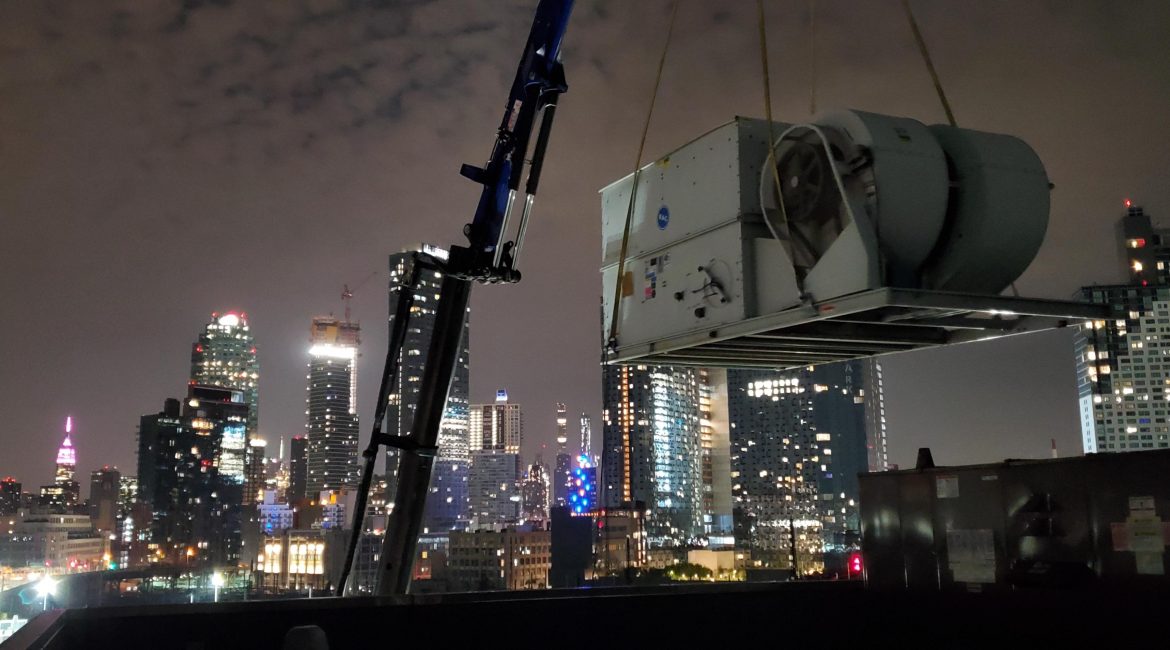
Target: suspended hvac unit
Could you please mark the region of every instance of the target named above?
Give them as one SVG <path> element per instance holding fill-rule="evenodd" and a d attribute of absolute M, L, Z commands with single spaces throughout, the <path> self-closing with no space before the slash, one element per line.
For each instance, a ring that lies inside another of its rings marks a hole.
<path fill-rule="evenodd" d="M 739 117 L 602 190 L 604 320 L 608 336 L 626 219 L 630 218 L 616 336 L 610 361 L 686 365 L 791 367 L 1042 329 L 1106 316 L 1103 306 L 999 296 L 1029 265 L 1041 245 L 1048 221 L 1050 184 L 1036 152 L 1018 138 L 857 111 L 833 111 L 798 126 Z"/>

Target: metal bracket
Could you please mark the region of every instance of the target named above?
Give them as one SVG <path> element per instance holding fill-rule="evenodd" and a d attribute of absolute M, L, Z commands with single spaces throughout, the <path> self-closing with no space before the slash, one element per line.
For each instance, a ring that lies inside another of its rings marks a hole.
<path fill-rule="evenodd" d="M 376 445 L 389 447 L 397 449 L 423 457 L 436 457 L 438 450 L 438 446 L 431 446 L 421 445 L 415 440 L 413 436 L 404 436 L 392 435 L 385 433 L 379 433 L 373 441 Z M 374 454 L 377 453 L 375 444 L 371 444 L 371 450 L 375 448 Z M 368 454 L 370 449 L 366 449 Z"/>

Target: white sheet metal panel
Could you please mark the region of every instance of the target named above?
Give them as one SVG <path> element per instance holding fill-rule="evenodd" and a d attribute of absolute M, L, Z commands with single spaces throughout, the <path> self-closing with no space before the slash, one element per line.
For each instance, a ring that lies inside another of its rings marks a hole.
<path fill-rule="evenodd" d="M 767 151 L 768 130 L 766 120 L 737 117 L 641 169 L 628 246 L 628 256 L 635 257 L 664 247 L 733 220 L 744 214 L 759 214 L 758 179 Z M 633 179 L 632 174 L 601 189 L 603 232 L 603 266 L 617 263 Z M 777 135 L 789 125 L 774 122 L 773 131 Z"/>
<path fill-rule="evenodd" d="M 767 154 L 769 132 L 766 121 L 738 117 L 640 170 L 626 261 L 626 288 L 620 314 L 619 331 L 622 342 L 646 343 L 664 335 L 673 335 L 700 328 L 738 322 L 757 314 L 754 281 L 757 266 L 765 262 L 771 269 L 769 304 L 791 305 L 799 296 L 790 262 L 779 247 L 765 246 L 758 255 L 754 241 L 762 237 L 773 241 L 760 216 L 758 189 L 760 172 Z M 608 333 L 619 253 L 633 179 L 633 174 L 602 189 L 603 241 L 603 326 Z M 772 129 L 776 136 L 788 126 L 776 122 Z"/>
<path fill-rule="evenodd" d="M 667 250 L 642 254 L 627 261 L 627 288 L 632 290 L 623 297 L 619 326 L 621 343 L 643 343 L 704 327 L 714 327 L 739 322 L 755 314 L 744 287 L 744 242 L 737 222 L 731 222 L 712 231 L 678 242 Z M 617 270 L 616 264 L 603 269 L 603 286 L 605 290 L 604 326 L 608 328 L 612 312 L 612 291 Z M 712 280 L 720 284 L 722 292 L 709 285 Z"/>

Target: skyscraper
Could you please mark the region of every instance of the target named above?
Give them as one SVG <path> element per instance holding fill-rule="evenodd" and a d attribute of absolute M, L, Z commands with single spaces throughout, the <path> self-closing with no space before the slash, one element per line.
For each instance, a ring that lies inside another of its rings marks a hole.
<path fill-rule="evenodd" d="M 589 415 L 585 413 L 581 413 L 580 418 L 580 453 L 589 457 L 592 462 L 593 458 L 592 445 L 592 430 L 591 419 Z"/>
<path fill-rule="evenodd" d="M 72 428 L 72 417 L 67 417 L 65 428 L 65 436 L 56 456 L 56 466 L 53 485 L 42 486 L 40 493 L 40 505 L 53 511 L 62 512 L 69 511 L 78 506 L 80 502 L 80 484 L 75 480 L 76 454 L 71 438 Z"/>
<path fill-rule="evenodd" d="M 471 530 L 497 530 L 519 523 L 522 497 L 520 491 L 519 455 L 503 450 L 488 449 L 472 451 L 469 478 L 469 524 Z"/>
<path fill-rule="evenodd" d="M 183 415 L 209 423 L 214 421 L 218 437 L 216 465 L 218 469 L 218 474 L 226 485 L 233 487 L 233 493 L 239 492 L 241 503 L 245 500 L 244 488 L 247 478 L 247 451 L 246 428 L 251 411 L 245 391 L 216 385 L 189 384 L 187 398 L 183 405 Z"/>
<path fill-rule="evenodd" d="M 1112 306 L 1116 316 L 1108 320 L 1097 320 L 1077 329 L 1074 347 L 1083 448 L 1086 453 L 1130 451 L 1170 447 L 1170 380 L 1163 379 L 1170 370 L 1170 280 L 1170 231 L 1155 228 L 1143 209 L 1127 201 L 1125 214 L 1118 224 L 1119 243 L 1129 279 L 1127 283 L 1082 287 L 1081 297 L 1092 302 Z"/>
<path fill-rule="evenodd" d="M 521 472 L 520 450 L 523 438 L 523 417 L 520 405 L 510 402 L 506 390 L 501 389 L 496 392 L 495 402 L 488 404 L 473 404 L 470 408 L 470 425 L 471 463 L 468 480 L 470 505 L 469 512 L 473 529 L 495 528 L 515 524 L 520 518 L 521 496 L 520 492 Z"/>
<path fill-rule="evenodd" d="M 218 445 L 215 464 L 217 469 L 213 484 L 214 491 L 210 498 L 216 510 L 204 531 L 217 536 L 220 547 L 217 556 L 231 562 L 238 557 L 242 538 L 244 506 L 255 504 L 255 496 L 245 493 L 248 486 L 248 443 L 246 437 L 247 422 L 253 410 L 247 401 L 247 390 L 190 383 L 186 400 L 182 406 L 182 416 L 199 434 L 214 437 Z"/>
<path fill-rule="evenodd" d="M 152 521 L 152 505 L 139 499 L 138 477 L 122 475 L 119 479 L 116 530 L 113 554 L 117 565 L 127 568 L 141 563 L 150 539 L 150 528 Z"/>
<path fill-rule="evenodd" d="M 555 459 L 553 476 L 554 490 L 554 506 L 565 507 L 569 505 L 567 499 L 573 464 L 573 457 L 568 448 L 567 417 L 566 406 L 562 403 L 556 403 L 556 433 L 557 453 Z"/>
<path fill-rule="evenodd" d="M 306 395 L 307 489 L 310 495 L 325 490 L 337 490 L 356 487 L 360 479 L 358 461 L 359 430 L 356 399 L 357 393 L 356 359 L 360 338 L 360 328 L 358 324 L 331 317 L 314 317 L 311 328 Z"/>
<path fill-rule="evenodd" d="M 496 392 L 495 402 L 490 404 L 475 404 L 470 406 L 470 441 L 472 450 L 500 450 L 519 455 L 523 437 L 523 417 L 520 405 L 510 402 L 506 390 L 501 389 Z"/>
<path fill-rule="evenodd" d="M 9 476 L 0 481 L 0 515 L 14 515 L 19 511 L 21 504 L 22 484 L 13 477 Z"/>
<path fill-rule="evenodd" d="M 245 443 L 258 434 L 258 392 L 259 370 L 255 342 L 245 313 L 229 312 L 221 315 L 213 312 L 211 322 L 207 324 L 192 347 L 190 379 L 191 383 L 235 389 L 243 392 L 248 409 Z"/>
<path fill-rule="evenodd" d="M 563 449 L 567 445 L 568 439 L 568 432 L 567 427 L 568 425 L 567 410 L 564 403 L 556 403 L 556 440 L 558 445 L 558 449 Z"/>
<path fill-rule="evenodd" d="M 535 463 L 529 466 L 526 474 L 521 484 L 522 502 L 521 519 L 526 522 L 547 522 L 549 518 L 550 476 L 547 468 L 538 456 Z"/>
<path fill-rule="evenodd" d="M 423 527 L 431 531 L 458 528 L 465 526 L 468 508 L 469 434 L 469 364 L 470 318 L 469 309 L 464 324 L 461 348 L 452 381 L 438 439 L 439 447 L 423 517 Z M 421 272 L 416 290 L 408 328 L 401 352 L 394 392 L 389 397 L 385 431 L 391 435 L 407 435 L 412 426 L 418 401 L 420 384 L 433 331 L 443 276 L 437 272 Z M 411 251 L 390 255 L 389 308 L 389 331 L 393 330 L 395 310 L 403 278 L 410 272 Z M 397 468 L 397 452 L 392 449 L 387 452 L 387 471 L 389 490 L 393 493 Z M 446 250 L 428 245 L 420 245 L 417 250 L 444 261 L 448 255 Z"/>
<path fill-rule="evenodd" d="M 121 475 L 116 467 L 106 466 L 100 469 L 92 471 L 90 488 L 89 509 L 91 520 L 95 529 L 104 533 L 110 534 L 116 531 L 119 509 L 119 499 L 121 483 Z"/>
<path fill-rule="evenodd" d="M 260 437 L 254 437 L 248 440 L 245 456 L 244 504 L 255 504 L 263 502 L 264 498 L 263 493 L 266 487 L 265 464 L 265 453 L 267 449 L 267 441 Z"/>
<path fill-rule="evenodd" d="M 303 435 L 294 435 L 290 442 L 290 457 L 289 461 L 290 473 L 290 482 L 288 500 L 290 504 L 297 504 L 306 498 L 307 490 L 307 437 Z"/>
<path fill-rule="evenodd" d="M 574 514 L 580 515 L 594 512 L 598 506 L 597 471 L 588 457 L 583 454 L 577 458 L 567 483 L 567 507 Z"/>
<path fill-rule="evenodd" d="M 792 540 L 796 539 L 800 572 L 808 573 L 823 569 L 827 553 L 839 562 L 847 546 L 856 542 L 859 527 L 857 519 L 858 472 L 885 470 L 885 436 L 880 365 L 870 358 L 784 371 L 762 370 L 727 370 L 728 409 L 731 428 L 731 468 L 736 546 L 747 551 L 754 566 L 789 569 Z"/>
<path fill-rule="evenodd" d="M 733 529 L 732 512 L 732 490 L 730 476 L 730 425 L 727 406 L 727 371 L 723 369 L 706 369 L 700 371 L 700 441 L 702 454 L 703 516 L 704 530 L 712 544 L 729 539 Z"/>
<path fill-rule="evenodd" d="M 74 481 L 76 465 L 76 452 L 71 441 L 72 423 L 71 417 L 67 417 L 66 424 L 66 435 L 61 445 L 58 450 L 56 458 L 56 467 L 54 481 L 58 485 L 63 485 Z"/>
<path fill-rule="evenodd" d="M 240 544 L 240 498 L 242 479 L 224 477 L 220 469 L 222 456 L 220 448 L 226 422 L 213 417 L 214 409 L 201 415 L 198 407 L 188 406 L 189 411 L 183 412 L 178 399 L 167 399 L 161 413 L 141 416 L 139 430 L 138 462 L 139 494 L 141 500 L 150 504 L 152 515 L 150 525 L 150 558 L 177 563 L 193 562 L 230 563 L 238 561 Z M 243 429 L 247 406 L 241 402 L 240 424 L 226 425 Z"/>
<path fill-rule="evenodd" d="M 646 509 L 645 531 L 650 548 L 681 548 L 703 533 L 703 505 L 700 396 L 705 373 L 697 369 L 654 366 L 606 366 L 603 371 L 604 422 L 603 435 L 603 503 L 608 508 L 630 508 L 643 503 Z"/>

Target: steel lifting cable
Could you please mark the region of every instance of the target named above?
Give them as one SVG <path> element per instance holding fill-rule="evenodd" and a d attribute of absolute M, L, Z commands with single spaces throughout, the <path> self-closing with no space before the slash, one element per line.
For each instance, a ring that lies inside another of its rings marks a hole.
<path fill-rule="evenodd" d="M 957 123 L 949 102 L 946 96 L 931 57 L 927 46 L 911 8 L 909 0 L 902 0 L 902 5 L 911 30 L 921 55 L 926 66 L 937 94 L 950 126 L 957 128 Z M 1019 297 L 1019 293 L 1013 280 L 1009 285 L 1015 297 Z"/>
<path fill-rule="evenodd" d="M 770 95 L 770 77 L 768 63 L 765 14 L 762 0 L 757 0 L 757 11 L 762 73 L 765 115 L 768 130 L 769 152 L 764 162 L 765 166 L 771 169 L 783 233 L 778 232 L 767 217 L 766 210 L 761 201 L 760 208 L 765 224 L 775 239 L 781 242 L 787 242 L 791 247 L 791 234 L 783 199 L 780 179 L 775 158 L 777 143 L 773 129 L 773 122 Z"/>
<path fill-rule="evenodd" d="M 638 184 L 646 140 L 662 78 L 666 57 L 668 52 L 679 7 L 682 0 L 675 0 L 671 13 L 667 34 L 657 68 L 655 80 L 635 162 L 629 201 L 624 226 L 614 291 L 613 308 L 609 330 L 607 348 L 612 349 L 616 347 L 617 335 L 624 281 L 626 259 Z"/>
<path fill-rule="evenodd" d="M 953 113 L 942 86 L 928 49 L 915 18 L 908 0 L 902 0 L 902 5 L 914 37 L 949 123 L 953 127 L 957 126 Z"/>
<path fill-rule="evenodd" d="M 810 69 L 810 94 L 809 113 L 811 117 L 816 114 L 817 83 L 816 33 L 815 10 L 815 0 L 809 0 L 809 49 L 810 61 L 809 65 Z"/>

